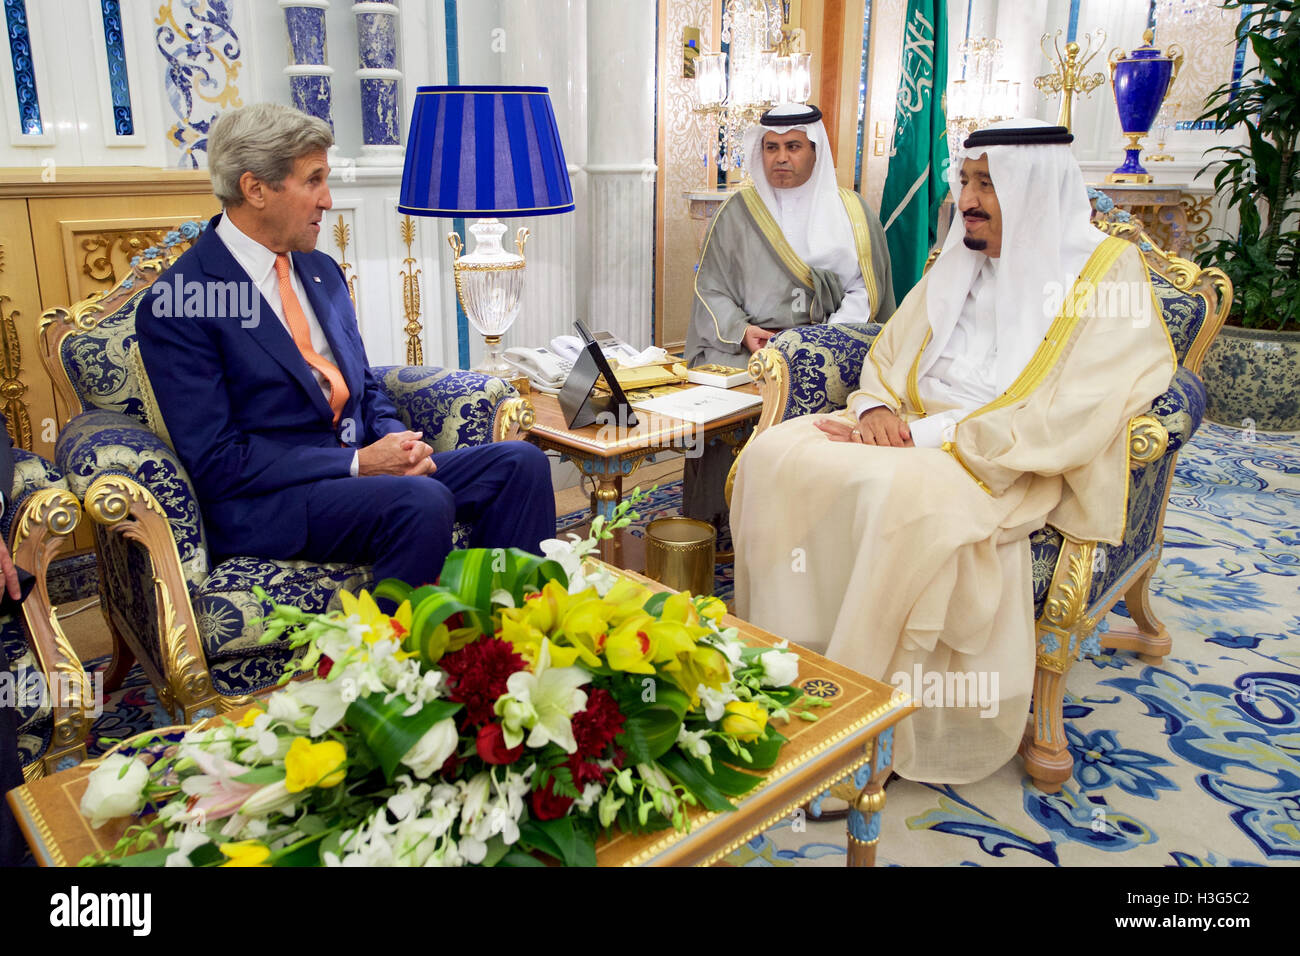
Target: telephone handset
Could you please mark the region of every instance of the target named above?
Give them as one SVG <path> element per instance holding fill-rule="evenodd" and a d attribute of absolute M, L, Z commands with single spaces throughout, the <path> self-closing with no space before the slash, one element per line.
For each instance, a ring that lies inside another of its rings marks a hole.
<path fill-rule="evenodd" d="M 533 384 L 542 389 L 555 391 L 561 388 L 573 368 L 573 361 L 543 348 L 521 348 L 506 349 L 503 355 L 505 362 L 528 377 Z"/>

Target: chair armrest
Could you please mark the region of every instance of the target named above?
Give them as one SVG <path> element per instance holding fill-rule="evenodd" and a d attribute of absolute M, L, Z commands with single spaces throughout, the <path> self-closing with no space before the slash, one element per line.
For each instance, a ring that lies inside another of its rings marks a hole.
<path fill-rule="evenodd" d="M 60 433 L 56 445 L 56 460 L 66 477 L 71 491 L 84 501 L 90 485 L 97 479 L 112 474 L 127 476 L 142 486 L 157 500 L 170 527 L 188 584 L 194 588 L 207 578 L 209 555 L 199 502 L 192 483 L 174 451 L 161 439 L 139 422 L 121 413 L 95 409 L 76 415 Z"/>
<path fill-rule="evenodd" d="M 1198 375 L 1185 367 L 1179 365 L 1168 390 L 1154 401 L 1149 414 L 1161 423 L 1169 433 L 1167 452 L 1176 452 L 1192 438 L 1203 419 L 1206 406 L 1206 392 L 1205 387 Z"/>
<path fill-rule="evenodd" d="M 5 504 L 3 516 L 0 516 L 0 532 L 8 542 L 15 517 L 21 512 L 24 502 L 37 491 L 53 488 L 67 490 L 69 485 L 60 470 L 50 461 L 25 449 L 13 448 L 14 465 L 13 484 L 10 489 L 5 489 Z"/>
<path fill-rule="evenodd" d="M 102 701 L 96 700 L 96 690 L 59 623 L 49 598 L 48 577 L 49 567 L 77 526 L 82 512 L 76 497 L 60 481 L 58 487 L 28 488 L 14 509 L 13 532 L 8 539 L 15 565 L 31 570 L 36 579 L 32 591 L 22 606 L 21 621 L 34 659 L 28 664 L 39 670 L 53 722 L 51 740 L 43 756 L 43 769 L 50 773 L 81 762 L 86 756 L 86 741 Z M 16 450 L 15 455 L 41 462 L 40 457 Z M 20 661 L 11 661 L 13 666 L 22 667 Z M 22 466 L 31 469 L 30 461 Z"/>
<path fill-rule="evenodd" d="M 502 407 L 518 396 L 516 390 L 503 380 L 471 371 L 422 366 L 373 367 L 372 372 L 397 409 L 400 418 L 410 429 L 424 431 L 423 440 L 437 452 L 486 444 L 498 439 L 499 418 L 520 406 Z M 532 427 L 530 417 L 522 427 Z M 517 410 L 514 417 L 522 418 Z"/>
<path fill-rule="evenodd" d="M 848 396 L 857 389 L 861 379 L 861 370 L 870 346 L 883 327 L 879 323 L 802 326 L 784 331 L 770 340 L 768 345 L 782 353 L 788 370 L 788 384 L 784 405 L 775 421 L 779 422 L 803 415 L 836 411 L 846 406 Z"/>

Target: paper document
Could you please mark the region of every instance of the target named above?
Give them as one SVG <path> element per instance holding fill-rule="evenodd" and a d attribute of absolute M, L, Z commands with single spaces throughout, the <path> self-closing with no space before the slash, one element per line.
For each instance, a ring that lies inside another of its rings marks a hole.
<path fill-rule="evenodd" d="M 633 407 L 657 415 L 681 419 L 697 424 L 704 424 L 761 404 L 762 398 L 756 394 L 743 393 L 715 387 L 702 385 L 678 390 L 673 393 L 641 401 L 631 401 Z"/>

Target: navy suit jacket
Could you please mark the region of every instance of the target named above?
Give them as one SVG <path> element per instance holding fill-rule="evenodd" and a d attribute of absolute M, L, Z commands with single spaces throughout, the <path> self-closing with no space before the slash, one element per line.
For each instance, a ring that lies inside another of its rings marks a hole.
<path fill-rule="evenodd" d="M 136 326 L 139 347 L 161 412 L 176 451 L 196 486 L 212 550 L 219 556 L 245 554 L 274 558 L 292 557 L 303 549 L 307 536 L 307 502 L 313 482 L 348 477 L 355 450 L 405 426 L 370 371 L 346 284 L 337 263 L 324 252 L 291 253 L 291 260 L 348 387 L 349 397 L 336 428 L 328 402 L 288 331 L 215 231 L 219 215 L 170 269 L 155 281 L 137 309 Z"/>

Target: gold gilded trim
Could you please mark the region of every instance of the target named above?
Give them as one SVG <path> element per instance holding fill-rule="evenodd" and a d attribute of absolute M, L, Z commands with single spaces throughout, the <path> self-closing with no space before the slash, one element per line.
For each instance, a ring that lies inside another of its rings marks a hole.
<path fill-rule="evenodd" d="M 514 397 L 504 401 L 498 410 L 493 429 L 493 442 L 507 440 L 516 427 L 519 434 L 530 431 L 536 422 L 535 410 L 530 400 L 523 397 Z"/>
<path fill-rule="evenodd" d="M 163 510 L 149 491 L 129 477 L 109 474 L 96 479 L 85 494 L 85 510 L 97 523 L 142 545 L 148 553 L 155 571 L 153 580 L 158 606 L 156 623 L 165 671 L 161 685 L 154 685 L 162 704 L 170 710 L 178 710 L 184 720 L 193 720 L 196 712 L 206 707 L 221 708 L 225 706 L 213 688 L 192 610 L 176 544 Z M 150 657 L 137 649 L 137 657 L 144 661 Z"/>
<path fill-rule="evenodd" d="M 1129 423 L 1129 461 L 1147 465 L 1153 463 L 1163 456 L 1168 445 L 1169 437 L 1168 431 L 1162 423 L 1151 415 L 1140 415 L 1132 418 Z"/>
<path fill-rule="evenodd" d="M 406 256 L 403 260 L 403 267 L 399 272 L 405 323 L 404 330 L 407 336 L 406 361 L 407 366 L 419 366 L 423 364 L 421 309 L 419 278 L 421 271 L 415 267 L 417 261 L 412 254 L 412 247 L 416 233 L 415 224 L 411 216 L 406 215 L 400 224 L 400 235 L 406 247 Z M 458 271 L 463 268 L 458 261 L 453 268 Z M 457 278 L 457 291 L 460 292 L 460 284 Z"/>
<path fill-rule="evenodd" d="M 889 698 L 837 733 L 805 751 L 796 758 L 769 770 L 764 779 L 745 799 L 750 798 L 776 782 L 790 771 L 804 765 L 849 737 L 858 733 L 891 712 L 897 712 L 899 720 L 917 708 L 911 697 L 904 694 L 893 694 Z M 786 803 L 783 809 L 748 831 L 744 836 L 728 842 L 725 849 L 702 861 L 701 865 L 711 865 L 782 818 L 791 810 L 826 789 L 828 782 L 822 780 L 813 789 Z M 666 836 L 624 862 L 623 866 L 637 866 L 658 855 L 680 840 L 685 835 L 671 830 Z M 831 784 L 868 762 L 870 757 L 865 754 L 837 771 Z M 714 812 L 706 812 L 692 820 L 692 826 L 705 825 L 721 815 Z M 878 728 L 877 734 L 887 729 L 887 725 Z"/>
<path fill-rule="evenodd" d="M 789 380 L 787 359 L 777 348 L 763 347 L 752 354 L 748 363 L 747 370 L 758 386 L 762 401 L 759 419 L 744 445 L 734 454 L 724 485 L 724 499 L 729 508 L 741 453 L 763 431 L 777 423 L 777 417 L 783 412 L 788 398 Z"/>
<path fill-rule="evenodd" d="M 869 225 L 857 193 L 841 186 L 839 193 L 846 210 L 852 228 L 860 271 L 870 299 L 871 305 L 869 319 L 873 321 L 878 314 L 881 305 L 879 291 L 874 272 Z"/>
<path fill-rule="evenodd" d="M 1070 651 L 1070 639 L 1073 634 L 1081 638 L 1096 626 L 1088 617 L 1088 599 L 1092 579 L 1095 542 L 1078 541 L 1065 536 L 1041 617 L 1037 621 L 1036 640 L 1040 649 L 1035 657 L 1039 668 L 1058 674 L 1065 674 L 1074 660 Z M 1058 647 L 1053 651 L 1041 651 L 1041 645 L 1045 632 L 1055 635 Z"/>
<path fill-rule="evenodd" d="M 339 265 L 345 279 L 354 310 L 356 309 L 356 284 L 359 276 L 350 273 L 354 268 L 352 264 L 347 261 L 347 249 L 350 242 L 351 234 L 350 228 L 346 223 L 343 216 L 339 214 L 333 229 L 333 235 L 334 241 L 339 250 Z"/>
<path fill-rule="evenodd" d="M 24 787 L 16 790 L 18 800 L 22 805 L 22 817 L 35 831 L 41 845 L 41 852 L 47 854 L 52 864 L 59 867 L 69 866 L 67 859 L 55 841 L 52 830 L 28 789 Z M 31 779 L 43 776 L 42 772 Z"/>

